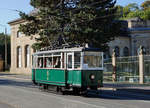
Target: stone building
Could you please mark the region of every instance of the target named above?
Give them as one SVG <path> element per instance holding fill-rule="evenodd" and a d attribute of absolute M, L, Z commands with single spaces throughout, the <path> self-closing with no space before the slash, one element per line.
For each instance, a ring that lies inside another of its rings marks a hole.
<path fill-rule="evenodd" d="M 109 49 L 105 55 L 105 58 L 111 57 L 111 56 L 113 49 L 115 49 L 117 56 L 132 56 L 137 55 L 138 51 L 138 49 L 141 45 L 144 47 L 145 51 L 146 54 L 150 54 L 150 21 L 143 21 L 137 18 L 133 18 L 135 19 L 131 19 L 123 22 L 127 22 L 123 24 L 128 27 L 127 28 L 128 32 L 130 32 L 130 34 L 128 34 L 122 33 L 122 35 L 118 37 L 114 38 L 116 39 L 108 43 L 109 47 Z M 28 37 L 23 34 L 22 35 L 19 31 L 18 33 L 18 28 L 20 24 L 25 23 L 22 19 L 19 19 L 9 22 L 9 24 L 11 27 L 11 65 L 10 72 L 20 74 L 20 73 L 25 74 L 31 74 L 32 60 L 33 49 L 31 47 L 32 45 L 35 41 L 35 36 L 32 36 Z"/>
<path fill-rule="evenodd" d="M 106 57 L 104 58 L 107 58 L 111 56 L 113 49 L 115 49 L 117 57 L 118 56 L 134 56 L 138 55 L 139 47 L 142 46 L 143 46 L 145 53 L 146 54 L 150 54 L 150 21 L 144 21 L 138 18 L 132 18 L 134 19 L 130 19 L 126 21 L 127 23 L 127 29 L 129 33 L 128 35 L 124 35 L 124 34 L 120 36 L 115 38 L 116 39 L 108 43 L 109 47 L 109 51 L 106 53 Z"/>
<path fill-rule="evenodd" d="M 32 61 L 32 57 L 33 51 L 32 47 L 31 47 L 34 42 L 35 42 L 35 38 L 34 38 L 35 36 L 28 37 L 18 31 L 20 24 L 25 23 L 22 19 L 18 19 L 13 21 L 12 21 L 8 23 L 10 25 L 11 29 L 11 66 L 10 71 L 11 73 L 22 74 L 20 73 L 25 74 L 31 74 Z"/>

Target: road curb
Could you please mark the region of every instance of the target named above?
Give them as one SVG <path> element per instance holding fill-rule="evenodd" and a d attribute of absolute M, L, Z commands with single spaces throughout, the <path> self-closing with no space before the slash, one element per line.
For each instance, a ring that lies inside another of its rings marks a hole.
<path fill-rule="evenodd" d="M 0 78 L 4 78 L 13 79 L 22 80 L 31 81 L 31 79 L 23 78 L 14 77 L 10 76 L 0 76 Z"/>
<path fill-rule="evenodd" d="M 117 89 L 116 88 L 108 87 L 101 87 L 103 88 L 98 88 L 98 90 L 105 90 L 112 91 L 116 91 Z"/>
<path fill-rule="evenodd" d="M 121 91 L 125 91 L 135 93 L 137 93 L 149 95 L 150 94 L 150 90 L 141 89 L 135 88 L 117 88 L 117 90 Z"/>

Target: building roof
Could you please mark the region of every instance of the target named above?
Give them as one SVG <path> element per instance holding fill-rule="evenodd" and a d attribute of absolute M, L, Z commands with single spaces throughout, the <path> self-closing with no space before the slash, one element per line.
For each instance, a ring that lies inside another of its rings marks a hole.
<path fill-rule="evenodd" d="M 25 21 L 21 18 L 20 18 L 13 20 L 9 22 L 7 23 L 11 25 L 18 23 L 23 22 Z M 39 10 L 37 9 L 32 10 L 28 15 L 31 16 L 35 15 Z"/>
<path fill-rule="evenodd" d="M 133 18 L 132 18 L 125 20 L 128 21 L 143 21 L 141 18 L 137 17 Z"/>
<path fill-rule="evenodd" d="M 24 22 L 24 20 L 20 18 L 13 20 L 7 23 L 10 25 L 16 24 L 17 23 Z"/>
<path fill-rule="evenodd" d="M 59 49 L 51 50 L 43 51 L 39 51 L 33 54 L 33 55 L 46 54 L 60 52 L 73 52 L 71 51 L 75 52 L 74 51 L 76 52 L 81 51 L 79 52 L 84 51 L 91 51 L 98 52 L 102 51 L 98 48 L 91 48 L 79 47 L 76 47 L 72 48 L 67 48 Z"/>

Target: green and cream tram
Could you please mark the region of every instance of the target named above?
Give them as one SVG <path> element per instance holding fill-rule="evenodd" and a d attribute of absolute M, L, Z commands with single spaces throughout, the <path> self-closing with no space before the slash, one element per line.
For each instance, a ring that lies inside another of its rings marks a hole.
<path fill-rule="evenodd" d="M 46 88 L 56 88 L 57 92 L 62 91 L 60 92 L 67 91 L 76 91 L 80 92 L 90 90 L 88 89 L 96 90 L 101 87 L 103 86 L 103 54 L 99 49 L 91 48 L 78 47 L 76 48 L 69 48 L 53 50 L 45 51 L 40 51 L 33 54 L 33 60 L 32 77 L 32 81 L 36 84 L 40 85 Z"/>

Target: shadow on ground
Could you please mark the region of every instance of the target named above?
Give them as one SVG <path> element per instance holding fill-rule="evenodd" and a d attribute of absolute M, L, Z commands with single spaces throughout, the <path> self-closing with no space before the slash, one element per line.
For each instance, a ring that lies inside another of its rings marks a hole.
<path fill-rule="evenodd" d="M 9 75 L 9 76 L 18 75 L 16 74 L 5 73 L 1 73 L 0 71 L 0 76 L 4 76 Z"/>
<path fill-rule="evenodd" d="M 100 94 L 97 94 L 89 93 L 87 97 L 90 98 L 100 98 L 107 99 L 122 100 L 143 100 L 150 101 L 150 94 L 148 95 L 149 94 L 144 94 L 139 91 L 137 92 L 132 91 L 125 89 L 121 89 L 116 91 L 111 91 L 103 90 L 98 93 Z M 149 93 L 150 91 L 150 90 L 148 91 Z"/>
<path fill-rule="evenodd" d="M 36 86 L 35 87 L 33 83 L 28 81 L 29 82 L 25 81 L 17 81 L 9 79 L 0 79 L 0 87 L 1 85 L 12 86 L 19 86 L 26 87 L 35 88 Z"/>
<path fill-rule="evenodd" d="M 86 97 L 87 98 L 96 98 L 107 99 L 122 100 L 145 100 L 150 101 L 150 90 L 147 90 L 147 93 L 145 93 L 146 91 L 143 93 L 139 90 L 130 91 L 126 89 L 120 89 L 116 91 L 106 90 L 102 90 L 97 92 L 99 93 L 91 92 L 90 91 Z M 28 81 L 17 81 L 9 79 L 0 79 L 0 86 L 12 86 L 16 87 L 14 86 L 18 87 L 16 86 L 31 88 L 37 88 L 38 90 L 38 87 L 34 85 L 33 84 L 32 82 Z M 74 94 L 69 94 L 69 93 L 66 95 L 72 95 Z"/>

